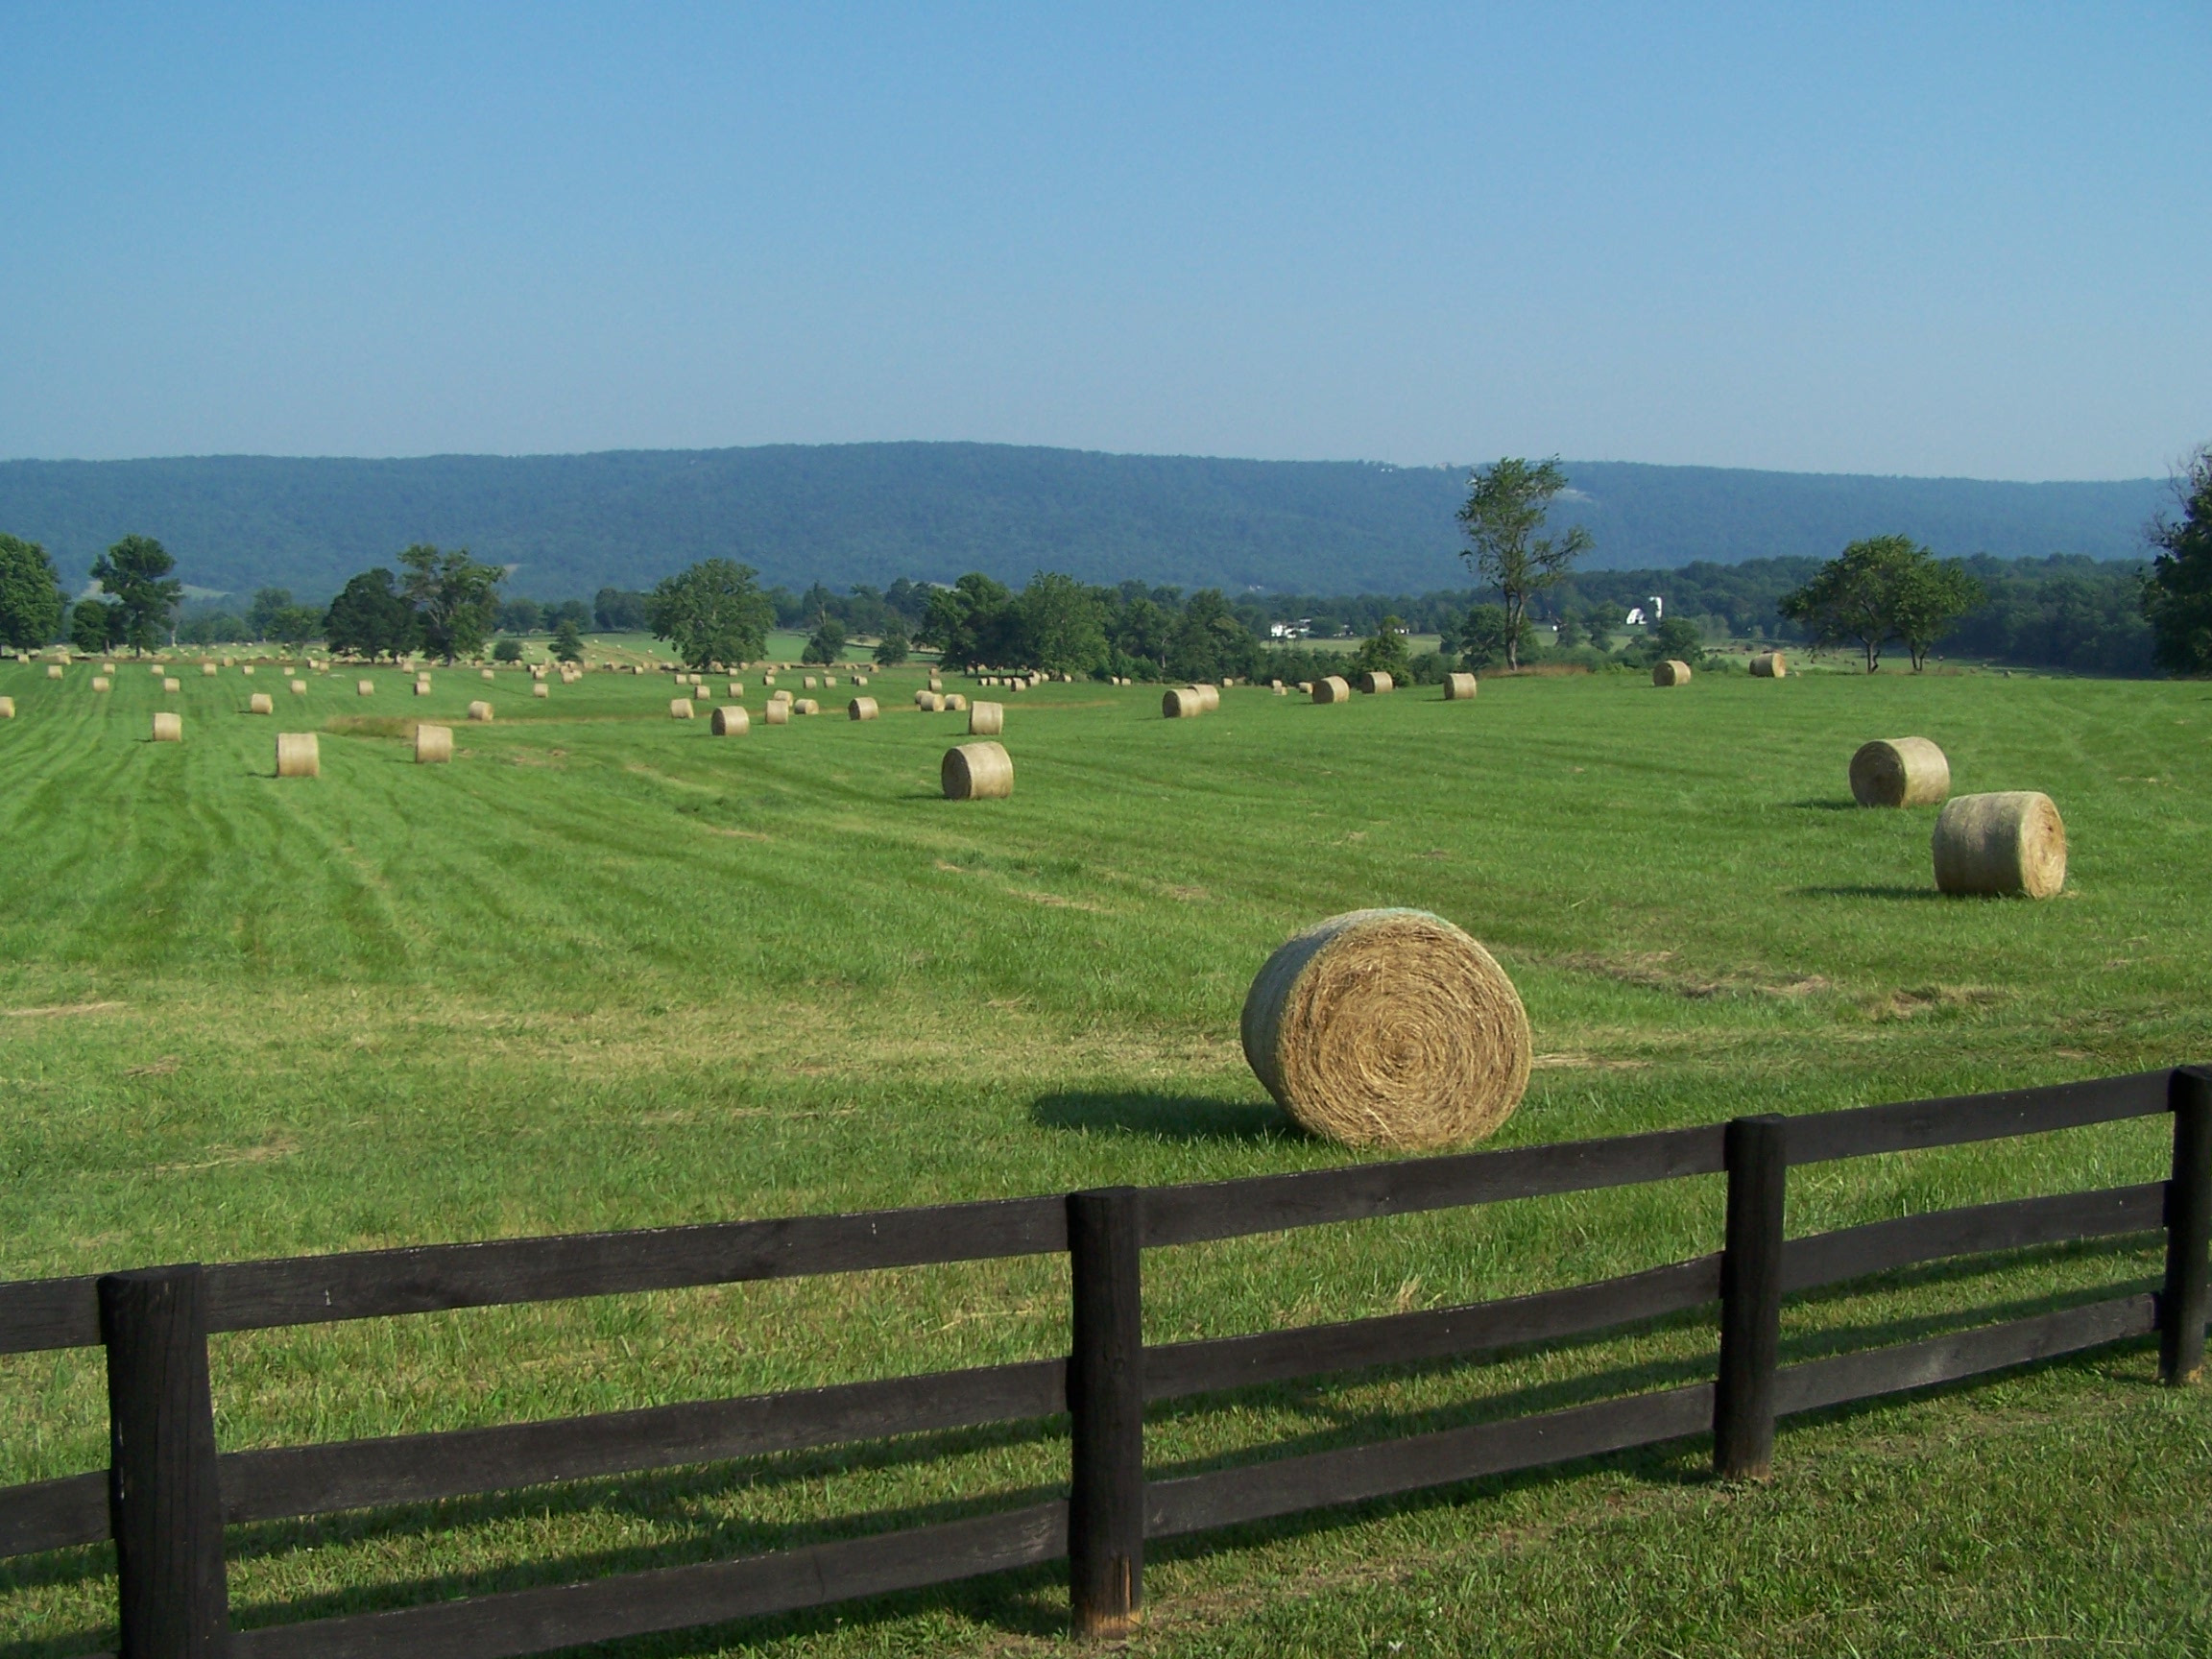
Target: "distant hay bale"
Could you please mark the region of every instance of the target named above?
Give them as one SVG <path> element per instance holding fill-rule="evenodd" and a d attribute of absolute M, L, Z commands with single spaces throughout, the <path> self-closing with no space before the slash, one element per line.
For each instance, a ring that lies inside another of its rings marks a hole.
<path fill-rule="evenodd" d="M 59 681 L 65 678 L 65 669 L 58 664 L 49 664 L 46 670 L 46 678 L 51 681 Z"/>
<path fill-rule="evenodd" d="M 245 677 L 252 677 L 255 671 L 253 664 L 247 664 L 242 667 L 241 672 Z"/>
<path fill-rule="evenodd" d="M 276 775 L 279 778 L 317 778 L 320 772 L 318 737 L 315 733 L 280 733 L 276 738 Z"/>
<path fill-rule="evenodd" d="M 1014 768 L 1007 751 L 998 742 L 976 742 L 958 746 L 946 753 L 941 765 L 941 780 L 944 797 L 949 800 L 999 799 L 1011 797 Z"/>
<path fill-rule="evenodd" d="M 744 695 L 746 688 L 744 684 L 739 681 L 732 680 L 727 683 L 727 695 L 732 698 L 737 698 Z"/>
<path fill-rule="evenodd" d="M 1368 671 L 1360 673 L 1357 682 L 1358 689 L 1363 694 L 1387 694 L 1394 690 L 1395 684 L 1392 676 L 1384 671 Z"/>
<path fill-rule="evenodd" d="M 1272 693 L 1277 696 L 1286 696 L 1289 690 L 1281 681 L 1276 681 L 1272 683 Z"/>
<path fill-rule="evenodd" d="M 711 689 L 701 681 L 694 681 L 692 687 L 692 694 L 695 701 L 711 701 Z"/>
<path fill-rule="evenodd" d="M 1664 687 L 1675 687 L 1689 684 L 1692 678 L 1692 670 L 1687 663 L 1679 660 L 1665 660 L 1655 664 L 1652 670 L 1652 680 L 1655 686 Z"/>
<path fill-rule="evenodd" d="M 749 730 L 749 719 L 746 709 L 736 705 L 725 705 L 713 709 L 710 718 L 710 731 L 713 735 L 744 735 Z"/>
<path fill-rule="evenodd" d="M 256 715 L 274 715 L 274 697 L 267 693 L 254 693 L 250 697 L 249 713 Z"/>
<path fill-rule="evenodd" d="M 976 736 L 996 736 L 1003 732 L 1004 707 L 997 702 L 979 701 L 967 709 L 969 734 Z"/>
<path fill-rule="evenodd" d="M 115 664 L 111 661 L 105 661 L 100 664 L 100 673 L 112 676 L 115 671 Z"/>
<path fill-rule="evenodd" d="M 1329 676 L 1311 683 L 1311 698 L 1315 704 L 1337 704 L 1349 701 L 1351 694 L 1350 684 L 1341 676 Z"/>
<path fill-rule="evenodd" d="M 869 683 L 869 677 L 864 675 L 854 675 L 852 684 L 856 687 L 866 686 Z"/>
<path fill-rule="evenodd" d="M 375 684 L 373 680 L 363 679 L 357 682 L 357 694 L 363 697 L 373 696 L 375 689 Z"/>
<path fill-rule="evenodd" d="M 549 699 L 549 685 L 541 681 L 533 685 L 532 691 L 535 698 Z"/>
<path fill-rule="evenodd" d="M 12 696 L 0 696 L 0 718 L 12 719 L 15 717 L 15 709 L 14 702 Z"/>
<path fill-rule="evenodd" d="M 1466 700 L 1476 698 L 1479 688 L 1479 682 L 1476 675 L 1467 673 L 1455 673 L 1447 675 L 1444 684 L 1444 695 L 1446 700 Z"/>
<path fill-rule="evenodd" d="M 941 700 L 941 707 L 944 710 L 955 712 L 967 711 L 970 706 L 968 698 L 963 694 L 953 693 L 943 696 Z"/>
<path fill-rule="evenodd" d="M 479 700 L 469 703 L 466 716 L 469 721 L 479 723 L 492 723 L 494 717 L 493 707 L 489 702 Z"/>
<path fill-rule="evenodd" d="M 839 677 L 826 674 L 821 678 L 824 688 L 834 688 L 839 683 Z"/>
<path fill-rule="evenodd" d="M 1936 885 L 1943 893 L 1960 894 L 2018 895 L 2040 899 L 2056 895 L 2065 885 L 2066 831 L 2055 805 L 2047 795 L 2032 790 L 1960 796 L 1949 801 L 1938 815 L 1931 841 Z"/>
<path fill-rule="evenodd" d="M 793 699 L 794 694 L 787 688 L 780 688 L 771 694 L 770 701 L 789 704 Z"/>
<path fill-rule="evenodd" d="M 307 690 L 306 683 L 300 679 L 294 679 L 289 682 L 289 689 L 292 694 L 299 695 L 304 695 Z"/>
<path fill-rule="evenodd" d="M 182 742 L 181 716 L 174 712 L 160 711 L 152 716 L 152 740 L 156 742 Z"/>
<path fill-rule="evenodd" d="M 915 696 L 915 705 L 918 710 L 927 713 L 940 712 L 944 706 L 944 700 L 940 694 L 926 690 L 918 690 Z"/>
<path fill-rule="evenodd" d="M 777 683 L 777 675 L 773 672 L 768 672 L 763 674 L 762 679 L 764 685 L 773 685 Z"/>
<path fill-rule="evenodd" d="M 201 666 L 201 673 L 203 677 L 216 677 L 219 673 L 218 665 L 213 662 L 204 662 Z"/>
<path fill-rule="evenodd" d="M 857 722 L 877 719 L 878 712 L 878 703 L 875 698 L 863 696 L 852 699 L 848 707 L 849 719 Z"/>
<path fill-rule="evenodd" d="M 818 715 L 820 709 L 819 700 L 812 698 L 800 698 L 789 706 L 798 713 L 808 716 Z"/>
<path fill-rule="evenodd" d="M 669 713 L 672 718 L 680 720 L 688 720 L 694 718 L 695 709 L 693 701 L 687 697 L 671 699 L 669 706 Z"/>
<path fill-rule="evenodd" d="M 1847 773 L 1853 797 L 1861 806 L 1902 807 L 1940 804 L 1950 792 L 1950 775 L 1947 758 L 1937 745 L 1923 737 L 1910 736 L 1891 740 L 1876 740 L 1863 744 L 1852 757 Z"/>
<path fill-rule="evenodd" d="M 763 713 L 764 723 L 770 725 L 782 725 L 788 723 L 790 708 L 789 702 L 779 699 L 771 699 L 765 706 Z"/>
<path fill-rule="evenodd" d="M 181 691 L 180 681 L 173 677 L 163 679 L 162 687 L 164 692 L 172 694 Z"/>
<path fill-rule="evenodd" d="M 1309 1131 L 1348 1145 L 1409 1150 L 1463 1144 L 1492 1135 L 1519 1104 L 1530 1073 L 1531 1048 L 1528 1020 L 1510 979 L 1479 942 L 1442 918 L 1410 909 L 1370 909 L 1335 917 L 1288 940 L 1269 957 L 1250 986 L 1240 1023 L 1243 1049 L 1255 1074 L 1283 1108 Z"/>
<path fill-rule="evenodd" d="M 111 680 L 105 676 L 95 676 L 91 682 L 91 689 L 95 692 L 106 692 L 111 689 Z"/>
<path fill-rule="evenodd" d="M 452 757 L 454 743 L 452 728 L 441 725 L 422 723 L 416 725 L 414 733 L 414 755 L 417 764 L 447 763 Z"/>
<path fill-rule="evenodd" d="M 1168 688 L 1163 695 L 1162 713 L 1164 718 L 1195 718 L 1205 711 L 1205 701 L 1194 687 Z"/>
<path fill-rule="evenodd" d="M 1755 677 L 1777 679 L 1787 677 L 1788 669 L 1786 654 L 1780 651 L 1772 651 L 1756 655 L 1750 660 L 1749 672 Z"/>
<path fill-rule="evenodd" d="M 813 675 L 803 676 L 803 688 L 810 690 L 818 688 L 818 677 Z"/>
<path fill-rule="evenodd" d="M 495 673 L 493 669 L 487 667 L 480 670 L 480 676 L 483 681 L 490 682 L 494 681 Z"/>

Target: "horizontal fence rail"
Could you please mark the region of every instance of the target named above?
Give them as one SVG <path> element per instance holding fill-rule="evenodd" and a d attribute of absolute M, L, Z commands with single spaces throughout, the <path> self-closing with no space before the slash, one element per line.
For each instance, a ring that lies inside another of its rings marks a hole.
<path fill-rule="evenodd" d="M 132 1652 L 216 1640 L 253 1659 L 317 1654 L 490 1659 L 789 1610 L 1068 1558 L 1077 1630 L 1111 1637 L 1140 1613 L 1143 1542 L 1711 1434 L 1718 1473 L 1762 1478 L 1779 1417 L 1935 1385 L 2156 1333 L 2168 1382 L 2198 1375 L 2212 1287 L 2212 1071 L 2180 1068 L 2080 1083 L 1573 1142 L 1186 1186 L 600 1234 L 397 1249 L 0 1285 L 0 1352 L 105 1346 L 118 1466 L 0 1490 L 0 1556 L 116 1540 L 119 1619 Z M 1075 1300 L 1070 1357 L 544 1421 L 221 1454 L 215 1450 L 204 1338 L 209 1333 L 1059 1252 L 1070 1254 Z M 231 1632 L 221 1555 L 223 1527 L 1063 1415 L 1071 1423 L 1070 1499 L 746 1557 Z M 1290 1229 L 1713 1174 L 1728 1180 L 1728 1233 L 1721 1251 L 1616 1278 L 1484 1303 L 1148 1347 L 1140 1338 L 1143 1250 Z M 1705 1311 L 1719 1307 L 1717 1381 L 1428 1433 L 1148 1480 L 1142 1463 L 1142 1405 L 1305 1378 L 1498 1354 Z M 1782 1297 L 1943 1259 L 2162 1231 L 2168 1250 L 2163 1288 L 1914 1341 L 1779 1364 Z M 2169 1180 L 1943 1210 L 1789 1238 L 1782 1226 L 1789 1167 L 2084 1126 L 2169 1112 L 2175 1155 Z"/>

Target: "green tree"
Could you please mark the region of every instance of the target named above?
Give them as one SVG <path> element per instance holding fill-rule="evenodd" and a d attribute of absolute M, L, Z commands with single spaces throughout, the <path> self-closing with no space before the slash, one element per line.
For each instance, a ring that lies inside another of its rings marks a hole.
<path fill-rule="evenodd" d="M 2182 511 L 2178 521 L 2159 515 L 2147 538 L 2158 550 L 2143 590 L 2142 612 L 2153 630 L 2155 661 L 2172 673 L 2194 676 L 2212 674 L 2212 444 L 2199 447 L 2174 480 L 2174 491 Z"/>
<path fill-rule="evenodd" d="M 1503 606 L 1496 604 L 1479 604 L 1471 608 L 1453 639 L 1461 655 L 1461 667 L 1474 673 L 1517 660 L 1516 634 L 1511 617 Z M 1527 626 L 1524 620 L 1521 631 L 1525 634 Z"/>
<path fill-rule="evenodd" d="M 522 661 L 524 650 L 521 640 L 509 637 L 497 641 L 493 651 L 494 661 L 506 663 L 517 663 Z"/>
<path fill-rule="evenodd" d="M 599 632 L 631 633 L 645 630 L 649 625 L 649 611 L 652 595 L 620 589 L 613 587 L 604 587 L 596 593 L 591 613 Z"/>
<path fill-rule="evenodd" d="M 449 664 L 461 658 L 479 654 L 494 622 L 498 603 L 496 587 L 506 574 L 501 568 L 475 563 L 465 548 L 445 552 L 430 544 L 410 545 L 398 558 L 406 572 L 399 589 L 415 610 L 423 646 Z"/>
<path fill-rule="evenodd" d="M 559 661 L 570 663 L 583 661 L 585 650 L 578 623 L 573 617 L 564 616 L 557 625 L 551 646 L 551 654 Z"/>
<path fill-rule="evenodd" d="M 96 561 L 90 573 L 120 611 L 118 644 L 127 644 L 139 655 L 163 643 L 182 593 L 182 584 L 170 576 L 176 563 L 156 540 L 133 534 L 119 541 Z"/>
<path fill-rule="evenodd" d="M 965 668 L 989 665 L 1017 666 L 1008 660 L 1017 654 L 1018 618 L 1011 590 L 980 572 L 969 572 L 949 589 L 936 589 L 930 592 L 923 625 L 916 635 L 917 641 L 936 647 L 947 663 Z"/>
<path fill-rule="evenodd" d="M 887 617 L 883 631 L 873 653 L 874 661 L 878 665 L 886 667 L 897 666 L 906 661 L 910 654 L 910 642 L 903 618 L 893 611 Z"/>
<path fill-rule="evenodd" d="M 66 598 L 44 546 L 0 533 L 0 647 L 17 651 L 36 650 L 51 642 L 60 630 Z"/>
<path fill-rule="evenodd" d="M 122 625 L 121 608 L 93 597 L 88 597 L 78 602 L 71 610 L 69 621 L 69 642 L 82 655 L 98 655 L 108 651 L 120 641 Z"/>
<path fill-rule="evenodd" d="M 1469 545 L 1462 552 L 1479 578 L 1500 592 L 1507 617 L 1506 649 L 1508 665 L 1517 667 L 1529 598 L 1568 577 L 1575 560 L 1590 548 L 1593 541 L 1586 529 L 1576 525 L 1559 539 L 1538 537 L 1553 499 L 1567 488 L 1568 481 L 1556 457 L 1533 466 L 1525 459 L 1505 458 L 1472 474 L 1467 500 L 1456 516 Z"/>
<path fill-rule="evenodd" d="M 413 650 L 420 641 L 420 621 L 416 611 L 397 589 L 395 574 L 389 568 L 378 567 L 353 576 L 333 600 L 322 623 L 322 632 L 331 650 L 373 660 Z"/>
<path fill-rule="evenodd" d="M 1174 676 L 1193 681 L 1214 682 L 1228 676 L 1249 676 L 1259 646 L 1249 629 L 1235 615 L 1219 589 L 1203 589 L 1191 595 L 1170 633 L 1166 654 L 1168 671 Z"/>
<path fill-rule="evenodd" d="M 261 637 L 275 639 L 288 647 L 297 648 L 317 636 L 321 630 L 324 613 L 312 607 L 289 604 L 278 609 L 267 620 Z"/>
<path fill-rule="evenodd" d="M 1040 572 L 1034 575 L 1017 602 L 1022 663 L 1050 673 L 1088 676 L 1100 668 L 1109 655 L 1104 624 L 1107 607 L 1103 594 L 1064 574 Z"/>
<path fill-rule="evenodd" d="M 716 558 L 699 562 L 660 583 L 646 601 L 646 621 L 655 637 L 671 641 L 691 671 L 704 671 L 718 663 L 727 667 L 765 656 L 768 632 L 775 621 L 773 604 L 757 587 L 754 568 L 726 559 Z"/>
<path fill-rule="evenodd" d="M 802 661 L 816 664 L 834 664 L 839 659 L 848 640 L 844 624 L 832 616 L 821 615 L 816 627 L 806 641 L 802 652 Z"/>
<path fill-rule="evenodd" d="M 275 637 L 275 622 L 279 613 L 293 607 L 293 596 L 288 589 L 265 586 L 254 592 L 247 613 L 248 626 L 255 639 L 267 639 Z"/>
<path fill-rule="evenodd" d="M 1924 671 L 1930 650 L 1960 619 L 1982 605 L 1987 597 L 1984 588 L 1956 560 L 1940 562 L 1925 556 L 1899 572 L 1893 600 L 1895 635 L 1907 647 L 1914 673 Z"/>
<path fill-rule="evenodd" d="M 1930 550 L 1898 534 L 1855 541 L 1836 559 L 1821 566 L 1806 585 L 1781 597 L 1779 613 L 1799 624 L 1817 645 L 1851 640 L 1862 650 L 1867 673 L 1879 671 L 1881 646 L 1893 639 L 1907 641 L 1915 671 L 1924 665 L 1927 650 L 1950 626 L 1983 600 L 1982 587 L 1956 562 L 1937 564 Z"/>
<path fill-rule="evenodd" d="M 1573 611 L 1562 612 L 1556 620 L 1556 629 L 1553 641 L 1555 647 L 1562 650 L 1570 649 L 1581 641 L 1584 634 Z"/>
<path fill-rule="evenodd" d="M 1706 659 L 1698 627 L 1679 615 L 1667 617 L 1647 631 L 1638 653 L 1639 660 L 1647 666 L 1671 660 L 1680 661 L 1693 668 L 1702 665 Z"/>
<path fill-rule="evenodd" d="M 1352 675 L 1373 672 L 1388 673 L 1396 684 L 1409 684 L 1411 677 L 1410 657 L 1402 629 L 1406 626 L 1398 616 L 1389 613 L 1382 619 L 1373 635 L 1363 641 L 1351 658 L 1347 670 Z"/>

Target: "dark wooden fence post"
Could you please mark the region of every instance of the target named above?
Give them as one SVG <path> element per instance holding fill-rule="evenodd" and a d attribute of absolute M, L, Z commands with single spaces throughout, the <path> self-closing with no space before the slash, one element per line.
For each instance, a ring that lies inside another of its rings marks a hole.
<path fill-rule="evenodd" d="M 2160 1301 L 2160 1361 L 2162 1381 L 2173 1385 L 2196 1381 L 2201 1373 L 2208 1305 L 2208 1246 L 2212 1246 L 2212 1070 L 2180 1067 L 2172 1073 L 2169 1088 L 2173 1118 L 2173 1166 L 2166 1204 L 2167 1258 L 2164 1289 Z"/>
<path fill-rule="evenodd" d="M 1765 1479 L 1770 1475 L 1775 1424 L 1775 1376 L 1778 1365 L 1787 1165 L 1786 1119 L 1771 1116 L 1734 1119 L 1726 1125 L 1724 1146 L 1728 1178 L 1725 1241 L 1721 1272 L 1721 1329 L 1714 1420 L 1714 1464 L 1717 1477 L 1729 1479 Z"/>
<path fill-rule="evenodd" d="M 229 1630 L 202 1270 L 195 1264 L 111 1274 L 97 1282 L 101 1328 L 107 1355 L 110 1421 L 109 1503 L 118 1563 L 119 1659 L 214 1659 L 229 1650 Z"/>
<path fill-rule="evenodd" d="M 1072 1422 L 1072 1481 L 1069 1529 L 1073 1626 L 1078 1636 L 1113 1638 L 1129 1634 L 1141 1615 L 1143 1527 L 1142 1368 L 1141 1282 L 1142 1193 L 1131 1187 L 1070 1194 L 1068 1214 L 1072 1284 L 1072 1348 L 1067 1388 Z"/>

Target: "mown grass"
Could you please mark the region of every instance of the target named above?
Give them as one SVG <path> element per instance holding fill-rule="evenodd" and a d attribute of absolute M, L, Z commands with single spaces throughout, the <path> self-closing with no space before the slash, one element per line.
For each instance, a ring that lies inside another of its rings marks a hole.
<path fill-rule="evenodd" d="M 2212 687 L 1980 676 L 1700 680 L 1665 693 L 1623 676 L 1491 681 L 1472 705 L 1411 692 L 1329 709 L 1239 687 L 1206 720 L 1162 722 L 1155 690 L 1053 685 L 1008 699 L 1013 801 L 946 804 L 935 774 L 959 719 L 911 711 L 917 670 L 876 675 L 880 721 L 824 716 L 730 740 L 667 718 L 663 680 L 601 674 L 534 701 L 524 676 L 441 672 L 428 699 L 392 671 L 310 678 L 310 692 L 187 670 L 178 695 L 126 665 L 112 693 L 4 664 L 19 716 L 0 731 L 0 1064 L 14 1108 L 0 1126 L 0 1275 L 18 1277 L 121 1265 L 898 1204 L 1334 1165 L 1349 1156 L 1292 1133 L 1242 1067 L 1235 1022 L 1251 973 L 1288 931 L 1333 911 L 1383 902 L 1432 907 L 1485 938 L 1523 989 L 1543 1058 L 1503 1145 L 2088 1075 L 2207 1057 Z M 1145 1651 L 1728 1651 L 2200 1650 L 2208 1638 L 2205 1395 L 2157 1391 L 2142 1347 L 1786 1428 L 1772 1489 L 1712 1488 L 1692 1446 L 1177 1546 L 1154 1566 Z M 1057 1262 L 1016 1262 L 228 1336 L 214 1344 L 220 1437 L 228 1448 L 449 1427 L 1037 1356 L 1065 1345 L 1065 1277 Z M 242 1623 L 681 1560 L 982 1509 L 1062 1489 L 1065 1426 L 1047 1423 L 234 1533 L 232 1595 Z M 1147 1335 L 1162 1341 L 1517 1292 L 1673 1260 L 1717 1243 L 1719 1183 L 1699 1181 L 1155 1253 L 1147 1262 Z M 1689 1319 L 1627 1338 L 1190 1402 L 1154 1414 L 1149 1460 L 1162 1473 L 1527 1410 L 1689 1378 L 1710 1361 L 1710 1324 Z M 1858 741 L 1910 731 L 1943 743 L 1959 788 L 2043 787 L 2060 803 L 2074 842 L 2068 896 L 2043 904 L 1935 898 L 1925 814 L 1852 810 L 1842 768 Z M 2161 1129 L 2152 1122 L 1800 1172 L 1790 1225 L 1807 1232 L 1944 1204 L 2155 1177 Z M 2155 1283 L 2156 1251 L 2139 1239 L 1915 1272 L 1791 1307 L 1790 1355 L 1916 1334 Z M 1062 1577 L 1047 1573 L 621 1648 L 625 1652 L 998 1650 L 1061 1643 Z M 105 1458 L 97 1354 L 0 1361 L 0 1481 L 68 1474 Z M 0 1654 L 70 1654 L 110 1639 L 106 1551 L 85 1550 L 0 1568 Z M 496 723 L 462 727 L 454 764 L 417 768 L 398 732 L 489 695 Z M 272 778 L 276 729 L 323 732 L 321 780 Z M 184 712 L 183 745 L 144 741 L 156 707 Z M 279 691 L 275 720 L 242 712 L 262 688 Z"/>

